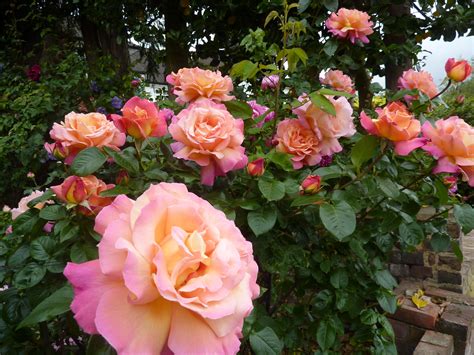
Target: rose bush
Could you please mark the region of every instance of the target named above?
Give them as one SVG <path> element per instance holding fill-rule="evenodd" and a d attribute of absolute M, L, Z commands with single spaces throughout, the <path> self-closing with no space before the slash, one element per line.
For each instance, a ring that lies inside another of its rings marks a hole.
<path fill-rule="evenodd" d="M 284 44 L 272 46 L 274 63 L 237 62 L 231 71 L 233 79 L 213 70 L 186 67 L 167 77 L 176 98 L 155 103 L 130 94 L 123 107 L 118 96 L 113 104 L 117 111 L 110 121 L 100 113 L 71 114 L 66 122 L 53 125 L 54 146 L 48 146 L 53 162 L 49 179 L 38 184 L 33 175 L 31 190 L 45 190 L 19 203 L 21 212 L 13 221 L 7 207 L 2 214 L 3 230 L 12 223 L 11 233 L 0 239 L 0 261 L 1 353 L 36 350 L 84 353 L 117 352 L 121 354 L 152 353 L 201 354 L 268 353 L 395 353 L 394 333 L 385 315 L 398 309 L 393 290 L 397 283 L 386 266 L 389 254 L 394 246 L 408 252 L 427 242 L 438 252 L 450 248 L 460 256 L 459 246 L 447 234 L 447 215 L 451 209 L 465 233 L 471 231 L 474 211 L 461 193 L 473 185 L 472 127 L 458 117 L 425 120 L 424 115 L 439 104 L 438 92 L 428 73 L 406 72 L 401 79 L 402 91 L 385 94 L 376 112 L 369 106 L 358 116 L 353 91 L 303 83 L 297 69 L 310 59 L 295 39 L 304 32 L 287 16 L 296 6 L 285 5 L 283 14 L 270 14 L 268 22 L 279 21 Z M 366 13 L 342 8 L 328 17 L 329 33 L 353 42 L 366 42 L 376 29 Z M 415 217 L 423 205 L 432 205 L 437 213 L 422 222 Z"/>

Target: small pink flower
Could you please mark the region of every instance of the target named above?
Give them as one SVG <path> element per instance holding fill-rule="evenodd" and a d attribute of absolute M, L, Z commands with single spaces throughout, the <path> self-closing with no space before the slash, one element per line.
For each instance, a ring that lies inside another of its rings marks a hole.
<path fill-rule="evenodd" d="M 326 25 L 330 33 L 340 38 L 348 38 L 354 44 L 356 40 L 360 40 L 363 43 L 368 43 L 369 41 L 367 36 L 373 33 L 373 28 L 372 30 L 373 23 L 370 19 L 370 16 L 365 12 L 353 9 L 340 8 L 336 13 L 332 13 L 326 21 Z"/>
<path fill-rule="evenodd" d="M 249 175 L 258 177 L 263 175 L 265 171 L 265 163 L 264 158 L 259 158 L 247 164 L 247 171 Z"/>
<path fill-rule="evenodd" d="M 28 203 L 36 198 L 42 196 L 44 192 L 43 191 L 35 190 L 29 195 L 24 197 L 20 200 L 17 208 L 15 208 L 11 209 L 12 217 L 13 221 L 14 220 L 23 213 L 29 210 Z M 45 201 L 47 202 L 42 202 L 35 205 L 34 208 L 38 209 L 42 209 L 45 205 L 46 204 L 52 202 L 50 201 Z"/>
<path fill-rule="evenodd" d="M 446 186 L 450 195 L 454 195 L 457 191 L 458 190 L 457 185 L 457 177 L 455 176 L 448 176 L 443 179 L 443 182 Z"/>
<path fill-rule="evenodd" d="M 235 97 L 228 95 L 233 89 L 232 79 L 228 76 L 223 77 L 220 71 L 203 70 L 197 67 L 194 68 L 182 68 L 176 73 L 171 73 L 166 77 L 166 81 L 170 84 L 174 86 L 173 90 L 173 94 L 177 96 L 176 102 L 183 105 L 184 103 L 195 101 L 201 98 L 209 99 L 218 102 L 231 100 Z"/>
<path fill-rule="evenodd" d="M 280 79 L 279 75 L 273 74 L 274 75 L 266 76 L 262 79 L 261 86 L 261 88 L 262 90 L 273 89 L 277 88 L 279 83 Z"/>
<path fill-rule="evenodd" d="M 355 92 L 354 85 L 350 77 L 339 70 L 330 70 L 326 73 L 324 78 L 320 78 L 320 82 L 331 87 L 332 89 L 353 94 Z"/>
<path fill-rule="evenodd" d="M 4 205 L 2 209 L 2 211 L 6 213 L 11 212 L 11 208 L 7 205 Z"/>
<path fill-rule="evenodd" d="M 54 222 L 47 222 L 43 227 L 43 231 L 45 231 L 47 233 L 51 233 L 52 230 L 54 226 Z"/>
<path fill-rule="evenodd" d="M 252 109 L 253 111 L 252 118 L 255 119 L 262 115 L 268 111 L 269 111 L 269 108 L 263 105 L 258 104 L 255 100 L 252 100 L 247 102 Z M 275 112 L 272 111 L 267 114 L 264 119 L 257 123 L 257 127 L 263 127 L 264 124 L 274 119 L 275 117 Z"/>
<path fill-rule="evenodd" d="M 303 181 L 300 186 L 299 191 L 300 189 L 300 194 L 307 194 L 311 195 L 316 193 L 320 190 L 321 186 L 321 177 L 318 175 L 308 175 Z"/>
<path fill-rule="evenodd" d="M 27 75 L 30 80 L 38 82 L 40 79 L 41 73 L 41 69 L 40 65 L 36 64 L 33 64 L 28 70 Z"/>
<path fill-rule="evenodd" d="M 27 178 L 34 179 L 35 178 L 35 174 L 32 172 L 28 172 L 27 174 Z"/>
<path fill-rule="evenodd" d="M 160 137 L 166 135 L 167 131 L 167 127 L 166 120 L 163 113 L 157 109 L 156 105 L 147 99 L 142 99 L 136 96 L 128 100 L 123 107 L 122 110 L 123 115 L 112 114 L 112 119 L 117 128 L 122 132 L 128 134 L 136 139 L 142 140 L 151 137 Z"/>
<path fill-rule="evenodd" d="M 10 225 L 6 228 L 5 232 L 5 235 L 8 235 L 14 232 L 13 231 L 12 225 Z"/>
<path fill-rule="evenodd" d="M 152 186 L 134 201 L 123 195 L 118 196 L 112 204 L 102 210 L 95 220 L 95 231 L 102 236 L 98 246 L 99 258 L 82 264 L 68 263 L 63 272 L 73 287 L 74 297 L 71 308 L 80 327 L 88 334 L 101 334 L 119 354 L 236 354 L 239 349 L 244 319 L 253 309 L 252 300 L 259 296 L 259 288 L 256 282 L 258 267 L 254 260 L 252 247 L 232 221 L 206 201 L 188 191 L 185 185 L 174 183 L 162 183 Z"/>
<path fill-rule="evenodd" d="M 430 140 L 422 149 L 430 153 L 438 161 L 437 165 L 432 172 L 439 173 L 443 172 L 450 173 L 462 173 L 464 181 L 467 181 L 470 186 L 474 186 L 474 128 L 458 117 L 454 116 L 444 120 L 437 120 L 433 127 L 428 120 L 423 124 L 422 129 L 423 136 Z"/>
<path fill-rule="evenodd" d="M 461 60 L 457 61 L 453 58 L 449 58 L 445 65 L 445 69 L 448 77 L 452 80 L 456 82 L 462 82 L 468 78 L 472 71 L 471 65 L 465 60 Z"/>
<path fill-rule="evenodd" d="M 244 139 L 243 130 L 244 124 L 241 119 L 234 119 L 223 104 L 217 104 L 210 100 L 203 99 L 190 105 L 187 109 L 183 109 L 174 119 L 168 129 L 175 142 L 170 145 L 176 158 L 195 161 L 201 168 L 201 184 L 212 186 L 217 176 L 224 176 L 227 172 L 244 168 L 248 162 L 245 153 L 245 148 L 241 146 Z"/>
<path fill-rule="evenodd" d="M 438 94 L 438 90 L 436 85 L 433 80 L 431 74 L 425 71 L 415 71 L 412 69 L 403 72 L 402 77 L 400 77 L 398 82 L 400 89 L 405 89 L 409 90 L 416 89 L 423 93 L 430 98 L 434 97 Z M 410 100 L 414 98 L 408 96 L 406 99 Z"/>
<path fill-rule="evenodd" d="M 138 79 L 133 79 L 131 82 L 131 86 L 134 88 L 138 87 L 140 85 L 141 81 Z"/>

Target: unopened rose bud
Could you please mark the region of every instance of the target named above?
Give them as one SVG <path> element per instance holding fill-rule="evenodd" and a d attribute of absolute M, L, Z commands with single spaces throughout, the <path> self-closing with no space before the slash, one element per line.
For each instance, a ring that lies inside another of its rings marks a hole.
<path fill-rule="evenodd" d="M 138 79 L 133 79 L 131 82 L 131 86 L 134 88 L 138 87 L 140 84 L 140 80 Z"/>
<path fill-rule="evenodd" d="M 280 78 L 278 77 L 280 76 L 273 74 L 275 75 L 265 76 L 262 80 L 261 85 L 261 89 L 264 90 L 270 89 L 274 89 L 278 86 Z"/>
<path fill-rule="evenodd" d="M 28 172 L 27 174 L 27 178 L 31 178 L 31 179 L 35 178 L 35 174 L 32 172 Z"/>
<path fill-rule="evenodd" d="M 63 201 L 72 204 L 79 204 L 87 199 L 88 195 L 86 187 L 82 178 L 77 176 L 70 176 L 65 179 L 61 185 L 53 186 L 52 185 L 52 189 L 58 198 Z"/>
<path fill-rule="evenodd" d="M 456 97 L 456 102 L 459 104 L 463 104 L 465 99 L 465 96 L 464 95 L 460 95 Z"/>
<path fill-rule="evenodd" d="M 445 65 L 445 69 L 448 77 L 452 80 L 456 82 L 461 82 L 467 79 L 472 72 L 472 68 L 470 64 L 465 60 L 461 60 L 457 61 L 453 58 L 449 58 Z"/>
<path fill-rule="evenodd" d="M 129 182 L 130 178 L 128 172 L 124 170 L 121 170 L 118 174 L 116 178 L 116 184 L 119 185 L 127 185 Z"/>
<path fill-rule="evenodd" d="M 6 213 L 11 211 L 11 209 L 8 205 L 4 205 L 2 211 Z"/>
<path fill-rule="evenodd" d="M 261 176 L 264 174 L 265 170 L 264 164 L 264 160 L 263 158 L 259 158 L 247 164 L 247 171 L 249 175 L 254 176 Z"/>
<path fill-rule="evenodd" d="M 321 177 L 318 175 L 308 175 L 303 181 L 300 186 L 300 194 L 309 194 L 309 195 L 317 193 L 320 190 L 321 186 Z"/>

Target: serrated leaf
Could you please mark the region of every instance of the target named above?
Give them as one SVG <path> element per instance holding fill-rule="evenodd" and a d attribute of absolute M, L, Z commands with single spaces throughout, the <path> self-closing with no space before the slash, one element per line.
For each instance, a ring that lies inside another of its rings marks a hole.
<path fill-rule="evenodd" d="M 273 150 L 267 155 L 268 159 L 282 169 L 286 171 L 293 171 L 294 169 L 291 160 L 291 155 Z"/>
<path fill-rule="evenodd" d="M 377 146 L 379 145 L 379 141 L 377 137 L 369 135 L 365 135 L 353 146 L 351 153 L 351 160 L 357 170 L 367 161 L 371 159 L 375 154 Z"/>
<path fill-rule="evenodd" d="M 470 232 L 470 231 L 474 229 L 474 208 L 467 204 L 462 204 L 464 205 L 455 205 L 454 208 L 454 214 L 455 218 L 460 225 L 464 234 L 466 234 Z"/>
<path fill-rule="evenodd" d="M 318 195 L 304 195 L 296 197 L 293 201 L 292 200 L 291 207 L 296 207 L 308 205 L 315 204 L 324 200 L 324 198 Z"/>
<path fill-rule="evenodd" d="M 298 3 L 298 13 L 300 14 L 304 12 L 308 8 L 311 3 L 311 0 L 299 0 Z"/>
<path fill-rule="evenodd" d="M 446 251 L 449 249 L 451 240 L 449 235 L 448 234 L 440 233 L 436 233 L 431 236 L 430 244 L 434 252 L 441 252 Z"/>
<path fill-rule="evenodd" d="M 379 187 L 385 195 L 391 198 L 395 199 L 400 196 L 400 191 L 396 183 L 391 180 L 390 178 L 382 177 L 376 177 L 376 181 Z"/>
<path fill-rule="evenodd" d="M 339 269 L 330 276 L 330 282 L 332 286 L 338 289 L 347 287 L 348 282 L 348 276 L 346 271 L 342 269 Z"/>
<path fill-rule="evenodd" d="M 250 335 L 250 344 L 252 348 L 256 355 L 276 355 L 280 354 L 283 348 L 283 345 L 274 331 L 270 327 L 266 327 L 258 332 L 254 333 Z"/>
<path fill-rule="evenodd" d="M 29 315 L 19 324 L 18 328 L 33 325 L 45 321 L 49 320 L 56 316 L 64 313 L 68 311 L 73 298 L 73 293 L 71 285 L 66 285 L 52 294 L 35 307 Z"/>
<path fill-rule="evenodd" d="M 267 208 L 256 211 L 248 212 L 247 219 L 249 226 L 255 234 L 257 236 L 261 235 L 271 230 L 275 224 L 277 217 L 277 213 L 275 209 L 271 208 Z"/>
<path fill-rule="evenodd" d="M 71 166 L 71 174 L 79 176 L 87 176 L 92 174 L 98 170 L 105 162 L 107 160 L 107 156 L 101 152 L 98 148 L 94 147 L 90 147 L 79 152 L 75 158 Z"/>
<path fill-rule="evenodd" d="M 338 0 L 323 0 L 323 4 L 329 11 L 334 12 L 338 9 L 339 4 Z"/>
<path fill-rule="evenodd" d="M 49 199 L 54 195 L 54 192 L 50 189 L 48 189 L 40 196 L 28 202 L 27 206 L 30 208 L 32 208 L 37 204 L 43 202 L 44 202 Z"/>
<path fill-rule="evenodd" d="M 248 60 L 244 60 L 240 62 L 233 65 L 231 69 L 230 74 L 232 77 L 241 78 L 244 80 L 248 79 L 252 79 L 257 74 L 258 70 L 258 63 L 254 63 Z"/>
<path fill-rule="evenodd" d="M 267 16 L 264 23 L 264 27 L 266 27 L 270 21 L 271 21 L 279 16 L 278 12 L 274 10 L 270 12 Z"/>
<path fill-rule="evenodd" d="M 105 190 L 99 193 L 101 194 L 98 194 L 102 197 L 114 197 L 122 194 L 126 194 L 130 192 L 129 188 L 127 186 L 117 185 L 116 186 L 110 189 Z"/>
<path fill-rule="evenodd" d="M 336 331 L 332 323 L 326 320 L 322 320 L 319 325 L 317 331 L 317 341 L 320 347 L 324 350 L 328 350 L 335 343 L 336 337 Z"/>
<path fill-rule="evenodd" d="M 313 104 L 314 105 L 330 115 L 335 116 L 336 114 L 336 110 L 334 106 L 328 98 L 318 92 L 314 92 L 309 94 L 310 99 Z"/>
<path fill-rule="evenodd" d="M 125 169 L 129 172 L 137 175 L 140 169 L 138 161 L 134 155 L 127 151 L 117 152 L 109 147 L 104 147 L 104 149 L 109 156 L 113 159 L 115 163 Z"/>
<path fill-rule="evenodd" d="M 322 88 L 318 90 L 319 93 L 323 95 L 339 96 L 343 96 L 349 98 L 355 97 L 354 96 L 354 95 L 347 92 L 342 91 L 338 91 L 326 88 Z"/>
<path fill-rule="evenodd" d="M 24 266 L 19 272 L 15 274 L 14 281 L 13 283 L 16 288 L 20 289 L 24 289 L 32 287 L 39 283 L 42 280 L 46 273 L 46 268 L 42 265 L 32 262 Z"/>
<path fill-rule="evenodd" d="M 272 180 L 264 178 L 258 179 L 258 186 L 260 191 L 265 198 L 269 201 L 277 201 L 281 199 L 285 196 L 285 187 L 284 183 L 276 180 Z"/>
<path fill-rule="evenodd" d="M 319 213 L 322 222 L 326 229 L 333 234 L 339 241 L 350 235 L 355 231 L 356 223 L 356 218 L 355 213 L 352 207 L 344 201 L 338 201 L 333 205 L 329 204 L 325 204 L 321 205 Z"/>
<path fill-rule="evenodd" d="M 234 118 L 238 118 L 245 119 L 251 118 L 253 114 L 253 110 L 252 109 L 246 102 L 237 100 L 233 100 L 231 101 L 225 101 L 224 103 L 227 109 Z"/>
<path fill-rule="evenodd" d="M 397 286 L 397 282 L 396 281 L 388 270 L 380 270 L 375 273 L 375 279 L 377 283 L 378 284 L 383 287 L 390 290 Z"/>
<path fill-rule="evenodd" d="M 396 312 L 397 307 L 397 303 L 395 295 L 387 294 L 384 292 L 382 292 L 377 295 L 377 300 L 382 309 L 387 312 L 392 314 Z"/>
<path fill-rule="evenodd" d="M 60 205 L 50 205 L 52 206 L 47 206 L 40 210 L 39 215 L 39 217 L 45 220 L 50 221 L 54 221 L 66 218 L 67 216 L 67 212 L 66 208 Z"/>
<path fill-rule="evenodd" d="M 424 233 L 421 227 L 417 222 L 407 224 L 405 223 L 400 224 L 399 228 L 399 232 L 400 238 L 403 242 L 410 246 L 416 246 L 420 244 L 424 239 Z"/>
<path fill-rule="evenodd" d="M 334 55 L 338 48 L 338 41 L 334 39 L 330 39 L 324 44 L 323 51 L 330 57 L 332 57 Z"/>

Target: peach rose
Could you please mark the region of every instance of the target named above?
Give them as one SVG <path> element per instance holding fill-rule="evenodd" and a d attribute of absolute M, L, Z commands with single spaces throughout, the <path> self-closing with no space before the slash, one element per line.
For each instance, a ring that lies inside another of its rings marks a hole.
<path fill-rule="evenodd" d="M 44 193 L 45 192 L 39 190 L 35 190 L 29 195 L 24 197 L 20 200 L 17 208 L 15 208 L 11 209 L 12 219 L 14 220 L 20 215 L 25 212 L 29 210 L 28 203 L 34 199 L 39 197 L 43 195 Z M 33 206 L 37 209 L 42 209 L 45 205 L 45 204 L 50 202 L 52 201 L 48 201 L 44 202 L 40 202 Z"/>
<path fill-rule="evenodd" d="M 221 212 L 204 200 L 188 191 L 185 185 L 176 183 L 161 183 L 152 186 L 135 201 L 123 195 L 118 196 L 111 205 L 103 209 L 96 218 L 95 231 L 103 236 L 99 244 L 99 258 L 82 264 L 68 263 L 64 273 L 74 288 L 74 297 L 71 307 L 77 321 L 83 330 L 90 334 L 100 334 L 121 354 L 235 354 L 239 350 L 241 333 L 244 319 L 253 309 L 252 300 L 259 296 L 259 288 L 256 282 L 258 268 L 254 260 L 251 243 L 245 240 L 238 228 Z"/>
<path fill-rule="evenodd" d="M 173 72 L 166 77 L 166 81 L 170 84 L 174 86 L 173 94 L 177 96 L 176 103 L 183 104 L 197 100 L 201 98 L 205 98 L 213 100 L 217 102 L 231 100 L 235 97 L 227 95 L 233 90 L 233 86 L 231 78 L 228 76 L 224 76 L 218 71 L 204 70 L 197 67 L 193 68 L 182 68 L 176 74 Z"/>
<path fill-rule="evenodd" d="M 412 69 L 403 72 L 402 77 L 400 77 L 398 82 L 401 89 L 405 89 L 409 90 L 416 89 L 428 96 L 429 98 L 433 98 L 438 94 L 438 90 L 436 85 L 433 80 L 431 74 L 425 71 L 415 71 Z M 408 99 L 412 99 L 409 96 Z"/>
<path fill-rule="evenodd" d="M 149 137 L 160 137 L 166 135 L 167 129 L 165 114 L 158 110 L 154 103 L 148 100 L 139 98 L 135 96 L 128 100 L 122 108 L 122 115 L 112 114 L 112 118 L 117 128 L 122 132 L 128 134 L 136 139 L 145 139 Z"/>
<path fill-rule="evenodd" d="M 195 161 L 201 168 L 201 180 L 203 184 L 212 186 L 216 176 L 223 176 L 230 171 L 244 168 L 248 162 L 245 153 L 245 148 L 241 146 L 244 138 L 243 132 L 244 122 L 240 119 L 234 119 L 223 104 L 217 104 L 210 100 L 203 99 L 190 105 L 187 109 L 183 109 L 173 120 L 168 130 L 176 142 L 170 145 L 176 158 Z"/>
<path fill-rule="evenodd" d="M 50 133 L 51 138 L 60 143 L 63 150 L 68 152 L 68 156 L 64 161 L 68 164 L 72 163 L 73 159 L 80 151 L 89 147 L 96 147 L 100 148 L 105 146 L 116 150 L 125 143 L 125 135 L 119 131 L 111 121 L 107 120 L 105 115 L 98 113 L 91 113 L 85 114 L 72 112 L 65 116 L 65 120 L 60 123 L 54 123 L 53 127 Z"/>
<path fill-rule="evenodd" d="M 453 58 L 449 58 L 445 65 L 445 69 L 448 77 L 452 80 L 456 82 L 461 82 L 467 79 L 472 72 L 472 68 L 470 64 L 465 60 L 461 60 L 457 61 Z"/>
<path fill-rule="evenodd" d="M 51 187 L 58 198 L 64 202 L 69 204 L 80 205 L 79 211 L 85 214 L 95 214 L 113 201 L 113 197 L 104 197 L 100 196 L 101 192 L 112 188 L 116 185 L 111 184 L 107 184 L 93 175 L 84 177 L 70 176 L 64 180 L 62 184 Z"/>
<path fill-rule="evenodd" d="M 325 23 L 330 33 L 331 33 L 335 36 L 342 38 L 348 38 L 354 44 L 356 40 L 360 40 L 363 43 L 368 43 L 369 41 L 367 36 L 373 33 L 373 28 L 372 30 L 373 23 L 370 19 L 370 16 L 365 12 L 353 9 L 340 8 L 336 13 L 332 13 Z"/>
<path fill-rule="evenodd" d="M 304 165 L 313 166 L 320 162 L 322 157 L 321 152 L 320 141 L 313 131 L 304 120 L 298 119 L 286 119 L 278 123 L 277 130 L 274 141 L 277 144 L 276 149 L 277 151 L 289 154 L 293 156 L 291 159 L 294 169 L 301 169 Z"/>
<path fill-rule="evenodd" d="M 263 175 L 265 171 L 265 162 L 264 158 L 258 158 L 253 161 L 248 163 L 247 166 L 247 173 L 252 176 L 258 177 Z"/>
<path fill-rule="evenodd" d="M 439 161 L 433 172 L 438 173 L 444 172 L 449 173 L 463 173 L 463 181 L 468 181 L 469 186 L 474 186 L 474 128 L 458 117 L 452 116 L 447 119 L 436 121 L 434 128 L 428 120 L 423 124 L 422 129 L 423 136 L 430 140 L 423 148 L 423 149 L 431 154 L 434 158 Z"/>
<path fill-rule="evenodd" d="M 360 116 L 361 125 L 366 129 L 369 134 L 376 135 L 391 140 L 395 146 L 395 152 L 399 155 L 407 155 L 413 150 L 422 146 L 426 143 L 426 139 L 422 138 L 417 138 L 421 130 L 421 124 L 408 110 L 404 104 L 400 102 L 393 102 L 381 109 L 375 109 L 378 115 L 377 119 L 373 120 L 363 112 Z"/>
<path fill-rule="evenodd" d="M 354 85 L 350 77 L 339 70 L 330 70 L 326 73 L 324 78 L 320 78 L 320 82 L 331 87 L 332 89 L 353 94 L 355 92 Z"/>
<path fill-rule="evenodd" d="M 336 112 L 336 116 L 332 116 L 314 105 L 304 94 L 298 99 L 302 102 L 306 103 L 292 110 L 299 118 L 306 121 L 309 126 L 315 133 L 318 138 L 320 147 L 320 154 L 326 156 L 342 151 L 342 147 L 338 141 L 338 138 L 345 137 L 352 137 L 356 132 L 353 120 L 353 109 L 348 101 L 344 96 L 337 99 L 327 95 L 328 100 L 334 105 Z"/>

